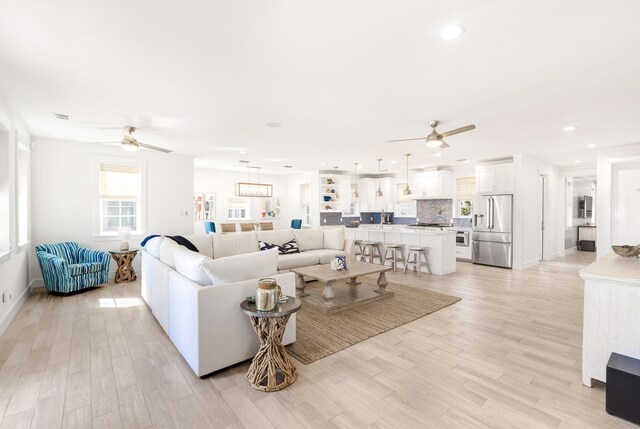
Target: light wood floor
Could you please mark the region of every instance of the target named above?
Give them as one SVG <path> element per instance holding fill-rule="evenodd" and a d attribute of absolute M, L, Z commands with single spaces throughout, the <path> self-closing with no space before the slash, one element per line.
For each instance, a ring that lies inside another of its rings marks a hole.
<path fill-rule="evenodd" d="M 303 427 L 450 428 L 630 428 L 635 426 L 605 414 L 603 385 L 591 389 L 581 385 L 582 286 L 576 270 L 592 261 L 594 254 L 579 252 L 525 271 L 512 271 L 460 263 L 456 274 L 444 277 L 389 273 L 389 280 L 455 295 L 463 301 L 307 366 L 298 363 L 300 376 L 294 385 L 277 393 L 265 393 L 252 389 L 245 380 L 246 362 L 202 380 L 195 377 L 139 297 L 139 283 L 110 286 L 65 298 L 34 292 L 0 340 L 0 428 L 43 427 L 142 427 L 293 428 Z"/>

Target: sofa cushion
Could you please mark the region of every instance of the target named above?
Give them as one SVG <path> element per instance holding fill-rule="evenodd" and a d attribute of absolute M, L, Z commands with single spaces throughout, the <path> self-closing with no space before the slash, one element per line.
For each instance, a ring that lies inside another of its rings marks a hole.
<path fill-rule="evenodd" d="M 281 245 L 268 243 L 260 241 L 259 242 L 260 251 L 270 250 L 271 249 L 277 249 L 279 254 L 286 254 L 299 253 L 300 251 L 294 238 L 292 240 Z"/>
<path fill-rule="evenodd" d="M 161 244 L 164 238 L 165 237 L 159 236 L 152 238 L 148 240 L 147 241 L 143 247 L 154 257 L 159 258 L 160 256 L 160 250 Z"/>
<path fill-rule="evenodd" d="M 318 256 L 313 254 L 309 252 L 304 252 L 302 253 L 297 253 L 282 255 L 278 255 L 278 270 L 282 271 L 291 269 L 314 265 L 318 264 L 319 260 Z"/>
<path fill-rule="evenodd" d="M 213 258 L 214 254 L 213 253 L 213 246 L 212 235 L 190 235 L 184 237 L 197 247 L 199 253 L 209 257 L 209 258 Z"/>
<path fill-rule="evenodd" d="M 327 249 L 318 249 L 314 250 L 310 250 L 304 253 L 309 254 L 319 259 L 319 264 L 329 264 L 331 260 L 338 255 L 343 256 L 347 256 L 346 252 L 341 250 Z"/>
<path fill-rule="evenodd" d="M 175 269 L 175 263 L 174 256 L 175 252 L 184 247 L 182 247 L 174 241 L 170 239 L 163 239 L 161 243 L 160 248 L 159 259 L 164 263 L 169 266 L 173 269 Z"/>
<path fill-rule="evenodd" d="M 219 258 L 248 253 L 259 252 L 259 246 L 258 241 L 255 231 L 243 232 L 227 234 L 213 234 L 213 252 L 216 259 Z"/>
<path fill-rule="evenodd" d="M 324 247 L 323 238 L 323 231 L 320 229 L 303 229 L 299 230 L 294 230 L 294 234 L 299 248 L 301 252 L 307 251 L 308 250 L 321 249 Z"/>
<path fill-rule="evenodd" d="M 261 231 L 256 231 L 256 235 L 258 240 L 262 242 L 278 245 L 281 245 L 295 239 L 294 230 L 289 228 L 281 230 Z"/>
<path fill-rule="evenodd" d="M 204 269 L 214 285 L 266 277 L 277 274 L 278 268 L 278 253 L 276 249 L 270 250 L 217 258 L 203 264 Z"/>
<path fill-rule="evenodd" d="M 202 286 L 211 285 L 212 281 L 211 280 L 205 271 L 203 265 L 213 259 L 200 253 L 191 251 L 185 248 L 180 248 L 174 254 L 175 267 L 176 271 L 192 281 Z"/>
<path fill-rule="evenodd" d="M 344 248 L 345 232 L 343 227 L 339 227 L 337 228 L 333 228 L 323 229 L 324 248 L 327 249 L 343 250 Z"/>

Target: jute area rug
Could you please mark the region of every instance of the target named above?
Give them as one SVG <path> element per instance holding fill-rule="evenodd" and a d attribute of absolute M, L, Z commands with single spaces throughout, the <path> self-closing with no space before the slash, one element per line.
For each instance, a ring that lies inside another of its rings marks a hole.
<path fill-rule="evenodd" d="M 296 342 L 286 348 L 288 353 L 304 364 L 308 364 L 372 337 L 427 315 L 458 302 L 461 298 L 391 283 L 386 287 L 395 293 L 390 298 L 378 301 L 331 315 L 327 315 L 323 312 L 303 303 L 302 309 L 297 315 L 297 329 Z M 361 278 L 362 283 L 359 287 L 377 287 L 374 280 Z M 322 287 L 320 283 L 314 282 L 307 287 Z"/>

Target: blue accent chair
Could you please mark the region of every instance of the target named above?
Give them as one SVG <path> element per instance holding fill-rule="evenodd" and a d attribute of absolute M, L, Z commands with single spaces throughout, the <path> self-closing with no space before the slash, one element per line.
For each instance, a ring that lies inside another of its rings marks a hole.
<path fill-rule="evenodd" d="M 45 286 L 48 291 L 65 294 L 100 285 L 108 282 L 109 268 L 111 257 L 110 253 L 102 251 L 81 247 L 75 242 L 65 242 L 54 244 L 40 244 L 35 247 L 37 257 L 43 276 Z"/>
<path fill-rule="evenodd" d="M 302 225 L 302 219 L 292 219 L 291 222 L 291 228 L 294 229 L 301 229 Z"/>
<path fill-rule="evenodd" d="M 214 233 L 216 232 L 215 223 L 212 221 L 205 221 L 204 224 L 206 234 Z"/>

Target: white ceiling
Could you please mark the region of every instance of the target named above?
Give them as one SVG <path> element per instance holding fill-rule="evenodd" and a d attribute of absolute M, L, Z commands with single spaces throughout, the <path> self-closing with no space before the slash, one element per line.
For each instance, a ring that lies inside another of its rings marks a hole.
<path fill-rule="evenodd" d="M 289 163 L 296 170 L 331 168 L 350 170 L 355 160 L 364 165 L 363 172 L 377 172 L 376 158 L 383 157 L 383 168 L 398 172 L 404 167 L 404 153 L 412 152 L 411 167 L 451 164 L 462 157 L 475 161 L 522 153 L 535 155 L 561 166 L 594 164 L 596 149 L 585 148 L 590 142 L 602 147 L 640 142 L 640 3 L 636 0 L 596 1 L 573 0 L 515 1 L 370 1 L 120 1 L 61 0 L 54 2 L 5 0 L 0 15 L 0 97 L 24 118 L 34 135 L 83 141 L 118 140 L 120 130 L 101 130 L 81 123 L 112 125 L 135 122 L 154 127 L 137 135 L 143 141 L 197 157 L 199 165 L 227 168 L 239 166 L 239 158 L 276 171 Z M 478 129 L 449 138 L 450 148 L 442 151 L 426 148 L 423 142 L 390 143 L 386 140 L 424 136 L 430 119 L 442 119 L 441 131 L 474 123 Z M 444 42 L 438 37 L 443 25 L 459 22 L 467 31 L 457 40 Z M 71 115 L 70 123 L 53 118 L 52 111 Z M 571 133 L 562 130 L 570 123 L 579 127 Z M 264 126 L 273 121 L 284 124 L 278 128 Z"/>

